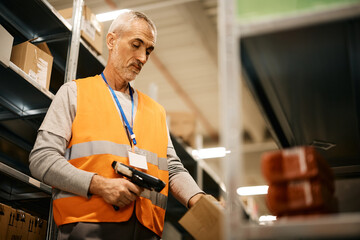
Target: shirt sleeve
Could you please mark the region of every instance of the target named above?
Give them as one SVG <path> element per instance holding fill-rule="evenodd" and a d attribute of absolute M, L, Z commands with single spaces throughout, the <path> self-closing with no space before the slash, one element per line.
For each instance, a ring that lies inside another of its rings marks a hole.
<path fill-rule="evenodd" d="M 168 138 L 167 157 L 169 172 L 169 188 L 172 195 L 182 204 L 188 208 L 188 203 L 191 198 L 195 195 L 200 193 L 205 194 L 199 187 L 195 181 L 189 173 L 185 168 L 177 155 L 172 143 L 169 132 L 168 130 Z"/>
<path fill-rule="evenodd" d="M 40 126 L 37 138 L 29 157 L 29 167 L 31 172 L 34 177 L 56 188 L 82 196 L 87 197 L 89 186 L 94 173 L 87 172 L 76 168 L 67 161 L 64 156 L 68 143 L 71 137 L 71 128 L 76 112 L 76 82 L 70 82 L 63 85 L 59 90 L 51 104 L 41 126 Z"/>
<path fill-rule="evenodd" d="M 76 114 L 77 96 L 77 86 L 75 82 L 71 81 L 72 82 L 65 83 L 58 91 L 50 106 L 44 119 L 41 126 L 40 125 L 39 131 L 47 131 L 64 138 L 65 140 L 69 142 L 71 137 L 71 132 L 72 124 Z"/>
<path fill-rule="evenodd" d="M 75 167 L 64 158 L 65 149 L 66 151 L 67 142 L 64 138 L 47 131 L 39 131 L 34 147 L 30 154 L 29 160 L 30 164 L 29 167 L 31 172 L 34 177 L 56 188 L 79 195 L 79 196 L 88 197 L 88 192 L 91 180 L 94 174 L 94 173 L 84 171 Z"/>

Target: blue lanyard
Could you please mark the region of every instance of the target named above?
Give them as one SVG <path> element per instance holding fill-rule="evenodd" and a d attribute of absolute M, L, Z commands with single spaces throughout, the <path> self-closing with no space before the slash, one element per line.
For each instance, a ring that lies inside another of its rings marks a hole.
<path fill-rule="evenodd" d="M 138 144 L 137 143 L 135 137 L 135 133 L 134 135 L 133 130 L 128 121 L 123 110 L 119 101 L 113 89 L 111 88 L 106 79 L 103 72 L 102 71 L 101 75 L 103 79 L 109 88 L 121 113 L 123 120 L 124 120 L 128 130 L 129 130 L 131 139 L 132 139 L 134 145 Z M 131 98 L 132 106 L 131 120 L 133 121 L 134 104 L 133 95 L 130 85 L 129 83 L 129 90 Z"/>

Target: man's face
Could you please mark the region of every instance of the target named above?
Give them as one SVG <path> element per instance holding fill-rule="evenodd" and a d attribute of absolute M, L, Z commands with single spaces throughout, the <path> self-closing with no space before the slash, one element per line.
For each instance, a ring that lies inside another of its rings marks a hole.
<path fill-rule="evenodd" d="M 151 52 L 153 51 L 155 43 L 155 38 L 154 33 L 152 29 L 145 20 L 141 19 L 137 19 L 132 21 L 129 27 L 123 31 L 120 35 L 116 34 L 113 47 L 110 54 L 110 59 L 109 59 L 115 68 L 116 72 L 123 81 L 129 82 L 135 79 L 135 78 L 140 72 L 143 66 L 147 61 Z"/>

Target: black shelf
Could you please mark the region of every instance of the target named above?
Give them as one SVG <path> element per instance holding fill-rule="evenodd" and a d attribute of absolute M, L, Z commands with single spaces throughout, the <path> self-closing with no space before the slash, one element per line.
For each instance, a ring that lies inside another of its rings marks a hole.
<path fill-rule="evenodd" d="M 22 209 L 36 216 L 48 219 L 52 188 L 32 178 L 29 169 L 28 156 L 36 139 L 38 129 L 55 94 L 64 82 L 67 57 L 71 36 L 72 26 L 45 0 L 30 0 L 26 1 L 18 0 L 0 0 L 0 23 L 14 38 L 14 45 L 30 40 L 34 43 L 46 42 L 54 58 L 49 90 L 43 88 L 33 79 L 11 62 L 8 68 L 0 66 L 1 85 L 0 94 L 0 201 L 15 208 Z M 97 55 L 86 42 L 80 39 L 80 44 L 77 77 L 85 77 L 101 73 L 104 67 L 105 63 L 102 57 Z"/>
<path fill-rule="evenodd" d="M 0 98 L 9 110 L 15 113 L 20 116 L 28 116 L 39 113 L 37 112 L 45 113 L 52 100 L 53 96 L 49 91 L 41 87 L 36 81 L 31 78 L 13 63 L 10 63 L 10 68 L 5 68 L 0 65 L 0 72 L 1 78 L 0 83 L 2 86 L 0 89 Z"/>
<path fill-rule="evenodd" d="M 241 38 L 241 60 L 247 76 L 248 85 L 258 100 L 275 138 L 282 147 L 286 147 L 302 145 L 314 145 L 332 167 L 339 167 L 360 165 L 360 93 L 360 73 L 359 69 L 360 59 L 360 17 L 357 16 L 325 23 Z M 322 148 L 322 146 L 333 146 L 328 149 Z"/>
<path fill-rule="evenodd" d="M 0 202 L 7 204 L 15 208 L 23 210 L 41 218 L 46 219 L 48 218 L 51 196 L 51 187 L 34 179 L 23 173 L 12 168 L 5 164 L 0 162 Z"/>
<path fill-rule="evenodd" d="M 1 162 L 6 163 L 14 168 L 27 174 L 30 174 L 28 167 L 28 156 L 36 139 L 37 131 L 53 98 L 53 94 L 49 91 L 43 88 L 34 80 L 28 76 L 14 64 L 10 62 L 10 68 L 5 68 L 0 65 L 0 75 L 1 77 L 0 84 L 5 87 L 0 87 L 0 104 L 1 108 L 0 123 L 0 148 L 2 157 Z"/>
<path fill-rule="evenodd" d="M 66 61 L 69 42 L 70 38 L 66 39 L 60 39 L 52 41 L 46 42 L 54 58 L 54 62 L 52 70 L 50 85 L 50 90 L 54 95 L 64 82 L 65 75 Z M 87 44 L 84 40 L 80 40 L 79 54 L 76 78 L 83 78 L 100 74 L 104 70 L 105 62 L 102 57 L 98 56 Z"/>
<path fill-rule="evenodd" d="M 19 0 L 13 0 L 9 1 L 5 0 L 0 0 L 0 24 L 4 26 L 14 37 L 14 43 L 17 44 L 27 40 L 37 38 L 37 37 L 48 38 L 51 36 L 59 36 L 65 34 L 70 34 L 71 28 L 66 22 L 46 1 L 38 0 L 25 1 Z"/>
<path fill-rule="evenodd" d="M 30 1 L 14 0 L 10 1 L 0 0 L 0 23 L 14 38 L 14 45 L 30 40 L 35 44 L 41 42 L 46 42 L 54 58 L 50 87 L 51 92 L 55 94 L 60 87 L 64 82 L 67 55 L 70 42 L 72 26 L 45 0 L 28 0 Z M 102 72 L 106 61 L 94 51 L 82 38 L 80 42 L 79 57 L 77 71 L 77 78 L 92 76 Z"/>

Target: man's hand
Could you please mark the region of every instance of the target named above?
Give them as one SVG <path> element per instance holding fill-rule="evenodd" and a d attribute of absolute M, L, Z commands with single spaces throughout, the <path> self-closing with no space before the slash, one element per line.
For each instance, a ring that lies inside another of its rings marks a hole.
<path fill-rule="evenodd" d="M 132 202 L 136 200 L 136 197 L 140 196 L 140 195 L 143 190 L 144 189 L 123 178 L 105 178 L 98 175 L 94 175 L 92 179 L 90 184 L 89 191 L 92 194 L 98 195 L 102 197 L 104 201 L 112 205 L 119 206 L 120 208 L 124 207 L 128 205 Z"/>
<path fill-rule="evenodd" d="M 206 194 L 203 193 L 199 193 L 190 198 L 189 202 L 188 203 L 188 207 L 191 208 L 194 204 L 195 206 L 195 204 L 201 197 L 202 196 Z"/>

